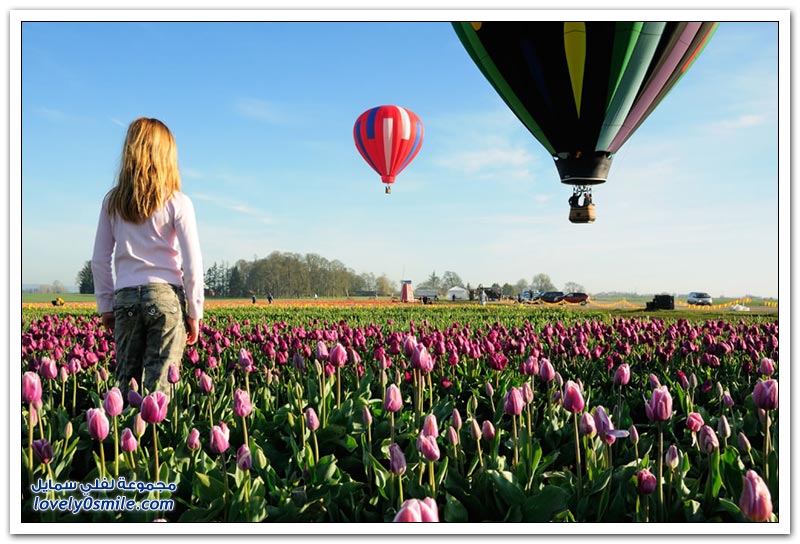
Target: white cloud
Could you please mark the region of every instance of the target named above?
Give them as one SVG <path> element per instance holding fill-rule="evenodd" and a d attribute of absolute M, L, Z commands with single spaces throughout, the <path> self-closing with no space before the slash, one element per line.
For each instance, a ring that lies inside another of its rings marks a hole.
<path fill-rule="evenodd" d="M 763 125 L 771 121 L 767 114 L 744 114 L 732 119 L 721 120 L 713 125 L 713 129 L 726 131 Z"/>
<path fill-rule="evenodd" d="M 116 118 L 111 117 L 110 120 L 112 123 L 123 128 L 126 128 L 127 130 L 128 125 L 122 121 Z"/>

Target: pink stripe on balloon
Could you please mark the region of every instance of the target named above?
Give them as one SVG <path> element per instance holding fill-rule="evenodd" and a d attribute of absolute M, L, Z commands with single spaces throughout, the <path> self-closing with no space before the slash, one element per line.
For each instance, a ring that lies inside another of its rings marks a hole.
<path fill-rule="evenodd" d="M 383 133 L 384 151 L 386 172 L 390 173 L 392 169 L 392 161 L 391 163 L 392 155 L 393 131 L 393 125 L 394 119 L 388 116 L 383 119 Z"/>
<path fill-rule="evenodd" d="M 675 47 L 669 55 L 629 113 L 620 130 L 612 141 L 608 151 L 615 153 L 624 142 L 637 125 L 650 106 L 656 98 L 691 44 L 693 38 L 699 30 L 702 23 L 698 22 L 688 22 Z"/>

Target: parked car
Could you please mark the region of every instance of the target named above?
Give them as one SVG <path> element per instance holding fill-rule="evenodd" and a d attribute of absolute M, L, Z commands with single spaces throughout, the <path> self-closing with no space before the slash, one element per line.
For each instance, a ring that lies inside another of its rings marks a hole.
<path fill-rule="evenodd" d="M 524 301 L 531 301 L 529 302 L 537 301 L 540 297 L 542 293 L 537 291 L 530 290 L 526 290 L 521 293 L 520 297 Z"/>
<path fill-rule="evenodd" d="M 564 293 L 560 291 L 551 291 L 541 294 L 540 298 L 543 302 L 552 303 L 560 302 L 564 298 Z"/>
<path fill-rule="evenodd" d="M 585 305 L 589 302 L 589 295 L 585 293 L 577 292 L 571 292 L 564 295 L 563 300 L 569 303 Z"/>
<path fill-rule="evenodd" d="M 709 306 L 713 304 L 713 300 L 709 294 L 704 292 L 690 292 L 687 298 L 687 303 L 691 305 L 707 305 Z"/>

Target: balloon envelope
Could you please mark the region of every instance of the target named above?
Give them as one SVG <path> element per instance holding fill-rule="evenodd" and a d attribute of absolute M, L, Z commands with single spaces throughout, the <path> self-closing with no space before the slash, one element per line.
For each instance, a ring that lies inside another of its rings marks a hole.
<path fill-rule="evenodd" d="M 423 124 L 413 111 L 394 105 L 384 105 L 369 109 L 360 115 L 354 125 L 354 141 L 359 152 L 364 159 L 381 177 L 382 182 L 388 186 L 394 182 L 396 177 L 415 157 L 421 148 L 424 132 Z"/>
<path fill-rule="evenodd" d="M 718 24 L 713 22 L 499 22 L 461 23 L 452 23 L 462 43 L 484 75 L 512 110 L 533 135 L 553 156 L 563 184 L 590 185 L 606 182 L 612 157 L 683 75 L 706 45 Z"/>

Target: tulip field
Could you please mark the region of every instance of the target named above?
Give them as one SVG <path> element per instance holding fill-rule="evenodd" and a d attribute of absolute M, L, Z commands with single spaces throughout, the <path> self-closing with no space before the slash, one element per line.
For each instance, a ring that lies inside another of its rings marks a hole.
<path fill-rule="evenodd" d="M 21 392 L 19 451 L 21 522 L 143 522 L 386 523 L 406 521 L 477 522 L 746 523 L 779 520 L 778 318 L 774 315 L 652 312 L 466 305 L 297 306 L 207 307 L 198 344 L 187 348 L 180 366 L 169 369 L 170 391 L 144 391 L 139 383 L 122 384 L 115 379 L 114 341 L 91 308 L 22 309 Z"/>

